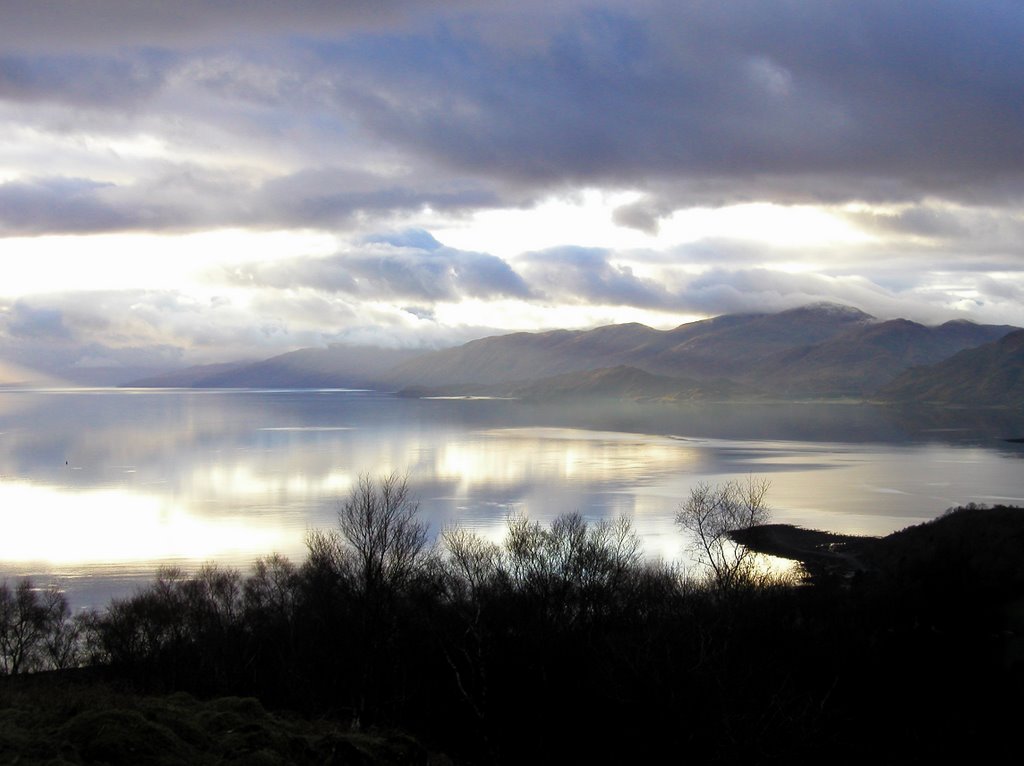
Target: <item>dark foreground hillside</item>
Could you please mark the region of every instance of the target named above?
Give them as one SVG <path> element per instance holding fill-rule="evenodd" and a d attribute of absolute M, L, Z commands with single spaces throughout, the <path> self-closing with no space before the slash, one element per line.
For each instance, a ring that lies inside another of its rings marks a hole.
<path fill-rule="evenodd" d="M 964 753 L 984 763 L 1011 741 L 1021 717 L 1024 654 L 1024 509 L 961 509 L 927 525 L 867 543 L 876 550 L 869 566 L 802 584 L 746 569 L 742 578 L 685 578 L 672 568 L 644 563 L 628 523 L 587 524 L 580 516 L 561 517 L 550 528 L 514 518 L 500 547 L 462 531 L 447 533 L 437 550 L 428 550 L 414 516 L 398 502 L 384 538 L 359 537 L 359 514 L 341 517 L 338 530 L 311 535 L 309 559 L 299 567 L 272 556 L 249 577 L 211 567 L 191 577 L 165 570 L 152 587 L 98 615 L 90 628 L 91 661 L 103 665 L 103 682 L 57 675 L 3 679 L 0 689 L 0 759 L 12 763 L 460 763 L 643 763 L 673 760 L 706 763 L 923 763 Z"/>
<path fill-rule="evenodd" d="M 183 692 L 158 695 L 136 693 L 100 673 L 61 672 L 11 678 L 0 690 L 0 764 L 138 764 L 166 766 L 206 766 L 221 765 L 254 766 L 274 764 L 360 766 L 418 763 L 448 763 L 447 759 L 432 754 L 408 736 L 393 732 L 357 733 L 328 720 L 307 719 L 285 713 L 269 713 L 255 698 L 223 697 L 203 701 Z"/>

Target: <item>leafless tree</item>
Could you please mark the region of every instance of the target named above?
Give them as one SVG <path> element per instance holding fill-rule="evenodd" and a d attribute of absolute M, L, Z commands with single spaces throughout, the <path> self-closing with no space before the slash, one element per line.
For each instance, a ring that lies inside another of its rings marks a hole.
<path fill-rule="evenodd" d="M 66 598 L 58 589 L 52 586 L 42 591 L 35 588 L 31 580 L 27 578 L 21 580 L 12 591 L 6 582 L 0 584 L 0 672 L 10 675 L 53 667 L 62 668 L 75 664 L 77 659 L 78 633 L 75 623 L 71 620 Z"/>
<path fill-rule="evenodd" d="M 310 533 L 306 538 L 310 553 L 307 570 L 325 578 L 321 583 L 329 587 L 351 588 L 357 597 L 351 605 L 355 618 L 353 626 L 360 660 L 353 707 L 353 727 L 359 728 L 375 719 L 382 704 L 383 685 L 379 678 L 393 663 L 387 652 L 397 633 L 395 608 L 403 593 L 411 592 L 410 586 L 427 561 L 427 526 L 417 518 L 418 504 L 411 492 L 407 478 L 392 474 L 376 479 L 361 475 L 339 508 L 337 529 Z"/>
<path fill-rule="evenodd" d="M 375 481 L 368 476 L 361 476 L 340 508 L 338 514 L 338 529 L 344 541 L 356 557 L 357 577 L 365 593 L 373 594 L 384 588 L 392 588 L 402 585 L 414 574 L 424 555 L 427 539 L 427 527 L 417 516 L 419 504 L 412 495 L 406 478 L 393 473 Z"/>
<path fill-rule="evenodd" d="M 243 604 L 248 613 L 266 612 L 280 619 L 290 619 L 294 613 L 296 594 L 297 567 L 286 557 L 279 554 L 273 554 L 255 560 L 252 574 L 243 584 Z"/>
<path fill-rule="evenodd" d="M 454 526 L 445 529 L 441 534 L 443 548 L 447 555 L 447 566 L 442 567 L 442 574 L 451 595 L 474 597 L 494 578 L 502 571 L 504 564 L 502 550 L 499 546 L 478 536 L 465 528 Z"/>
<path fill-rule="evenodd" d="M 82 637 L 85 621 L 72 617 L 66 598 L 56 587 L 51 586 L 43 592 L 41 605 L 46 615 L 46 627 L 43 643 L 48 664 L 55 669 L 65 669 L 77 666 L 81 661 L 83 652 L 82 647 Z"/>
<path fill-rule="evenodd" d="M 749 476 L 745 481 L 734 480 L 714 486 L 702 481 L 692 489 L 689 499 L 680 506 L 675 519 L 677 524 L 692 537 L 692 549 L 714 585 L 724 591 L 763 581 L 763 571 L 756 553 L 732 541 L 729 532 L 769 523 L 771 513 L 765 500 L 771 483 L 765 478 Z"/>

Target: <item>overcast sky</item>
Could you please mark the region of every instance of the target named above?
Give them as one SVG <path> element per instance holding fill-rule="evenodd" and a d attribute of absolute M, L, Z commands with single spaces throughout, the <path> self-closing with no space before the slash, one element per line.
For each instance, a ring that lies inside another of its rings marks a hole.
<path fill-rule="evenodd" d="M 641 321 L 662 328 L 724 312 L 778 310 L 822 299 L 853 305 L 882 318 L 901 316 L 932 323 L 955 317 L 1024 325 L 1024 6 L 1018 0 L 659 2 L 655 0 L 405 0 L 176 0 L 0 0 L 0 363 L 50 371 L 97 366 L 170 365 L 251 357 L 333 342 L 439 346 L 501 331 Z"/>

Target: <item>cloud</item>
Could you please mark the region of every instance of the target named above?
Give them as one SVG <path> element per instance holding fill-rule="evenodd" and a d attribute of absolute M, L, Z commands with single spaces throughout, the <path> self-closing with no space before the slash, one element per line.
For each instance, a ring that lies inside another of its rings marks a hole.
<path fill-rule="evenodd" d="M 523 274 L 531 286 L 548 300 L 652 308 L 668 308 L 674 304 L 673 297 L 656 281 L 635 276 L 630 266 L 612 264 L 610 251 L 598 248 L 562 247 L 528 254 L 521 259 Z"/>
<path fill-rule="evenodd" d="M 912 239 L 921 249 L 930 248 L 933 262 L 959 260 L 962 268 L 978 268 L 978 261 L 1003 257 L 1007 260 L 1006 267 L 1020 268 L 1021 244 L 1024 240 L 1024 211 L 1009 206 L 997 207 L 970 206 L 927 202 L 917 205 L 909 205 L 890 210 L 885 209 L 850 212 L 844 214 L 859 227 L 892 242 L 904 238 Z M 941 268 L 950 268 L 948 263 Z"/>
<path fill-rule="evenodd" d="M 372 234 L 364 238 L 364 242 L 368 244 L 383 244 L 398 248 L 410 248 L 428 252 L 439 251 L 444 247 L 435 237 L 426 230 L 413 228 L 398 232 Z"/>
<path fill-rule="evenodd" d="M 665 203 L 663 199 L 656 198 L 648 194 L 633 202 L 619 207 L 613 211 L 613 220 L 618 225 L 635 229 L 651 235 L 658 234 L 660 219 L 666 216 L 672 212 L 672 206 Z"/>
<path fill-rule="evenodd" d="M 297 225 L 346 226 L 354 214 L 430 208 L 467 210 L 521 202 L 578 185 L 647 190 L 648 200 L 618 211 L 619 223 L 653 232 L 659 217 L 680 206 L 770 199 L 783 202 L 916 201 L 931 197 L 981 203 L 1024 199 L 1024 112 L 1018 107 L 1024 19 L 1010 4 L 988 0 L 792 4 L 783 0 L 748 0 L 719 4 L 640 2 L 486 4 L 447 2 L 248 4 L 244 12 L 194 0 L 183 11 L 99 1 L 6 9 L 3 38 L 13 52 L 0 59 L 0 100 L 65 104 L 62 114 L 21 112 L 19 119 L 32 128 L 72 130 L 83 109 L 108 111 L 106 131 L 118 131 L 125 122 L 168 139 L 175 151 L 196 150 L 212 173 L 221 158 L 244 146 L 264 175 L 254 195 L 248 177 L 235 185 L 253 219 L 270 215 Z M 145 183 L 124 183 L 125 166 L 116 183 L 137 192 L 133 210 L 144 209 Z M 201 221 L 201 197 L 192 208 L 183 197 L 177 206 L 185 220 Z M 223 225 L 237 225 L 245 216 L 222 205 Z M 145 218 L 121 211 L 136 226 Z"/>
<path fill-rule="evenodd" d="M 463 188 L 409 179 L 380 179 L 367 174 L 338 170 L 320 170 L 275 177 L 258 186 L 224 173 L 191 165 L 158 165 L 156 174 L 124 184 L 65 177 L 28 178 L 0 183 L 0 235 L 91 233 L 118 231 L 184 231 L 226 227 L 340 229 L 399 214 L 416 214 L 426 209 L 458 213 L 498 203 L 493 193 L 477 188 Z"/>
<path fill-rule="evenodd" d="M 112 185 L 79 178 L 37 178 L 0 184 L 0 233 L 7 234 L 62 233 L 74 231 L 89 232 L 118 229 L 126 223 L 124 217 L 112 206 L 102 199 L 103 191 L 110 189 Z"/>
<path fill-rule="evenodd" d="M 406 344 L 417 332 L 437 343 L 473 332 L 452 317 L 459 301 L 500 301 L 548 321 L 564 303 L 582 316 L 619 315 L 608 307 L 628 307 L 634 316 L 778 309 L 820 299 L 849 303 L 881 316 L 940 317 L 958 313 L 1021 322 L 1024 215 L 1024 110 L 1019 91 L 1024 62 L 1024 18 L 1015 3 L 984 0 L 681 3 L 658 0 L 529 0 L 513 4 L 444 0 L 250 2 L 243 5 L 196 0 L 167 4 L 106 0 L 6 2 L 0 40 L 0 237 L 151 230 L 172 233 L 230 228 L 327 231 L 343 243 L 334 255 L 250 263 L 233 272 L 218 302 L 172 291 L 131 291 L 11 298 L 0 310 L 0 352 L 88 365 L 104 359 L 225 357 L 318 344 L 348 333 Z M 617 225 L 664 238 L 634 250 L 615 250 L 567 225 L 562 246 L 501 260 L 484 244 L 450 248 L 423 229 L 487 228 L 485 212 L 569 198 L 583 190 L 631 194 L 612 216 Z M 828 206 L 869 238 L 807 246 L 773 244 L 770 229 L 741 241 L 722 231 L 716 239 L 667 241 L 685 227 L 685 215 L 661 226 L 676 210 L 756 201 Z"/>
<path fill-rule="evenodd" d="M 1024 117 L 1012 95 L 1024 54 L 1017 42 L 1024 20 L 1001 3 L 836 3 L 811 7 L 782 2 L 740 2 L 698 6 L 665 4 L 644 16 L 618 3 L 564 16 L 539 43 L 517 48 L 447 27 L 413 36 L 367 36 L 321 47 L 321 65 L 326 69 L 358 68 L 359 76 L 338 83 L 338 98 L 383 137 L 455 168 L 533 184 L 647 185 L 649 179 L 672 187 L 678 199 L 720 201 L 782 194 L 794 199 L 903 197 L 930 194 L 954 197 L 994 176 L 1019 178 L 1024 165 Z"/>
<path fill-rule="evenodd" d="M 464 298 L 530 297 L 530 291 L 523 279 L 502 259 L 489 254 L 463 251 L 445 247 L 424 230 L 410 230 L 396 234 L 369 237 L 361 249 L 325 257 L 300 257 L 270 264 L 254 264 L 237 268 L 229 277 L 235 284 L 253 284 L 278 288 L 308 288 L 351 295 L 366 300 L 412 300 L 428 302 L 455 301 Z"/>
<path fill-rule="evenodd" d="M 51 234 L 84 234 L 130 230 L 153 231 L 188 230 L 241 224 L 249 218 L 244 201 L 234 194 L 235 187 L 223 178 L 192 168 L 181 167 L 168 169 L 163 174 L 124 185 L 81 178 L 57 177 L 35 177 L 0 183 L 0 236 Z"/>
<path fill-rule="evenodd" d="M 0 55 L 0 99 L 31 102 L 48 100 L 95 108 L 133 105 L 156 93 L 162 85 L 173 56 L 152 51 L 140 51 L 130 55 Z"/>
<path fill-rule="evenodd" d="M 5 4 L 5 23 L 0 29 L 0 42 L 7 49 L 96 51 L 116 47 L 143 48 L 172 46 L 199 47 L 264 38 L 299 35 L 317 36 L 404 26 L 410 21 L 432 13 L 477 6 L 476 0 L 351 0 L 340 3 L 335 0 L 298 0 L 285 4 L 271 0 L 248 0 L 243 4 L 197 0 L 178 0 L 173 5 L 133 0 L 77 0 L 73 4 L 62 0 L 8 0 Z"/>
<path fill-rule="evenodd" d="M 565 305 L 634 307 L 647 313 L 635 317 L 667 328 L 694 314 L 776 311 L 818 301 L 831 301 L 855 306 L 881 318 L 904 317 L 931 323 L 959 317 L 981 321 L 1024 325 L 1024 276 L 1000 274 L 998 278 L 976 273 L 930 275 L 885 287 L 877 279 L 845 274 L 788 273 L 774 268 L 724 267 L 693 275 L 656 264 L 666 269 L 658 280 L 642 278 L 615 263 L 615 253 L 582 247 L 531 254 L 521 262 L 521 278 L 528 290 L 524 295 L 495 302 L 492 297 L 479 300 L 480 310 L 472 316 L 439 309 L 427 300 L 410 305 L 381 297 L 331 290 L 315 283 L 321 274 L 299 270 L 310 285 L 287 279 L 277 285 L 249 285 L 246 290 L 230 289 L 202 300 L 174 290 L 89 291 L 36 296 L 0 303 L 0 360 L 72 379 L 78 370 L 100 366 L 129 370 L 170 367 L 247 358 L 264 358 L 296 348 L 342 343 L 396 347 L 441 347 L 504 331 L 497 317 L 506 313 L 547 317 L 548 326 L 562 325 Z M 423 232 L 404 232 L 377 238 L 430 246 L 449 264 L 445 247 Z M 381 282 L 371 284 L 372 290 L 396 292 L 408 277 L 393 282 L 386 268 Z M 414 283 L 407 291 L 436 295 L 437 287 Z M 421 252 L 388 244 L 379 246 L 407 256 Z M 296 259 L 291 266 L 308 265 Z M 491 317 L 490 324 L 475 317 Z"/>
<path fill-rule="evenodd" d="M 732 270 L 713 269 L 688 281 L 678 293 L 679 305 L 691 311 L 710 314 L 779 311 L 821 301 L 844 303 L 884 317 L 895 316 L 891 312 L 901 305 L 906 309 L 906 303 L 867 280 L 856 277 L 828 277 L 815 274 L 793 274 L 770 269 L 759 268 Z"/>
<path fill-rule="evenodd" d="M 0 359 L 67 378 L 76 369 L 104 366 L 119 368 L 166 368 L 190 364 L 269 356 L 303 346 L 320 346 L 334 338 L 325 328 L 352 324 L 369 313 L 342 302 L 291 295 L 286 301 L 277 296 L 250 296 L 241 304 L 220 295 L 205 301 L 174 290 L 110 290 L 49 294 L 0 303 Z M 248 306 L 255 302 L 256 319 Z"/>
<path fill-rule="evenodd" d="M 18 340 L 34 342 L 45 341 L 64 341 L 70 337 L 69 329 L 64 325 L 63 311 L 59 308 L 41 307 L 33 306 L 23 301 L 17 301 L 3 317 L 3 328 L 9 336 Z"/>
<path fill-rule="evenodd" d="M 379 215 L 400 212 L 419 212 L 426 208 L 442 211 L 464 211 L 497 205 L 501 202 L 494 192 L 481 185 L 407 176 L 398 178 L 344 169 L 320 168 L 274 178 L 266 182 L 254 199 L 255 209 L 252 222 L 271 221 L 297 226 L 337 227 L 362 214 Z"/>
<path fill-rule="evenodd" d="M 95 294 L 86 297 L 76 294 L 37 297 L 9 302 L 0 301 L 0 359 L 66 379 L 70 371 L 99 366 L 124 368 L 141 367 L 168 367 L 181 361 L 181 349 L 156 332 L 140 332 L 123 301 L 111 301 L 111 296 Z"/>

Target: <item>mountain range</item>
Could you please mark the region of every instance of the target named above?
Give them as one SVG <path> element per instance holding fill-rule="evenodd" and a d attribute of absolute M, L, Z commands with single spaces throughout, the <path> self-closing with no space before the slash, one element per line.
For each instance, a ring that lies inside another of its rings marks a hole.
<path fill-rule="evenodd" d="M 635 322 L 574 331 L 521 332 L 478 339 L 457 347 L 427 352 L 334 346 L 323 349 L 304 349 L 260 361 L 192 368 L 131 383 L 137 386 L 245 387 L 353 387 L 403 391 L 408 395 L 491 395 L 533 399 L 587 396 L 677 399 L 794 398 L 880 398 L 888 400 L 916 399 L 926 391 L 933 401 L 946 401 L 942 386 L 928 385 L 929 379 L 952 380 L 954 367 L 976 363 L 974 356 L 957 363 L 961 353 L 978 352 L 994 367 L 985 398 L 989 402 L 1005 401 L 998 386 L 1015 378 L 1011 368 L 1024 366 L 1016 356 L 999 352 L 999 341 L 1020 328 L 1004 325 L 980 325 L 962 319 L 931 327 L 903 319 L 882 321 L 854 308 L 832 304 L 815 304 L 781 312 L 724 315 L 661 331 Z M 961 384 L 954 397 L 970 397 Z"/>
<path fill-rule="evenodd" d="M 1024 402 L 1024 330 L 1007 334 L 995 342 L 962 351 L 935 365 L 923 368 L 913 368 L 903 373 L 879 392 L 881 398 L 902 401 L 978 406 L 989 406 Z"/>
<path fill-rule="evenodd" d="M 228 388 L 378 388 L 386 385 L 387 373 L 398 365 L 423 354 L 422 350 L 395 349 L 361 346 L 332 345 L 325 348 L 306 348 L 256 361 L 245 361 L 196 366 L 145 378 L 127 384 L 133 387 Z"/>

